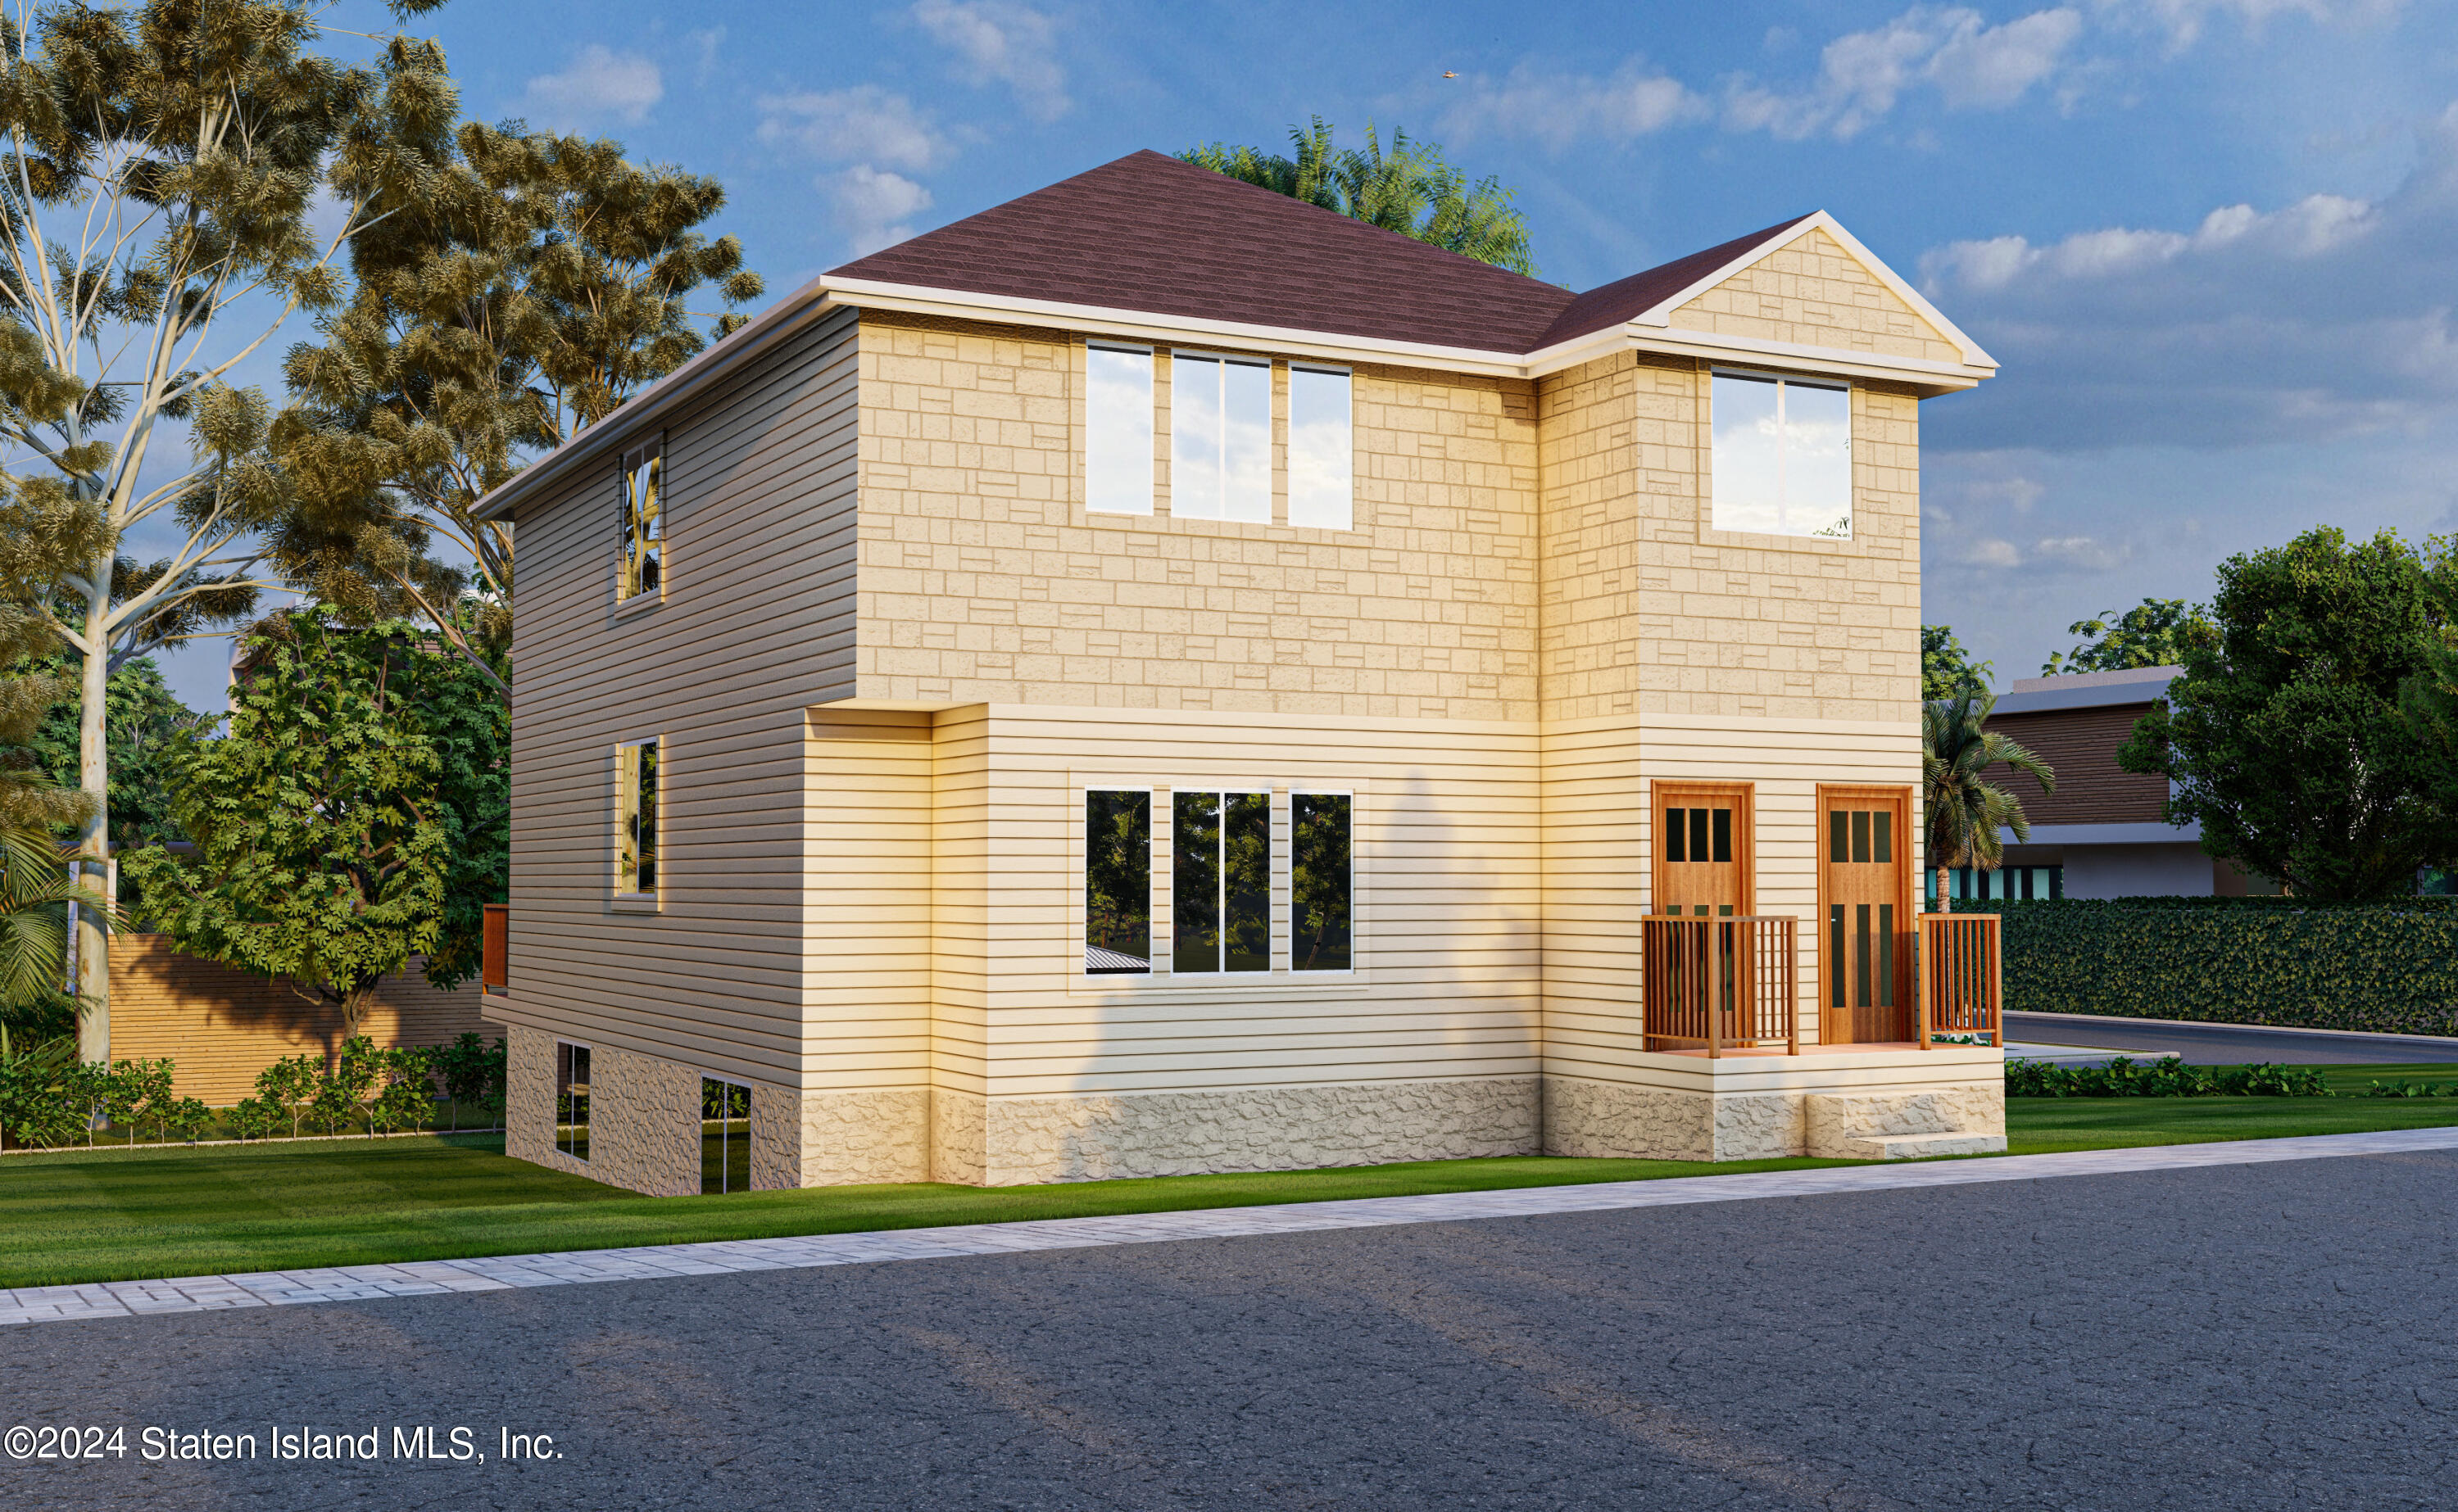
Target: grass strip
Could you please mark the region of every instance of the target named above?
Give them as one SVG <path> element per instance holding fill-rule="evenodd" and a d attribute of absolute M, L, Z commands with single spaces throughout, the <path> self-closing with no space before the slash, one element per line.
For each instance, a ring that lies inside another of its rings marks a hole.
<path fill-rule="evenodd" d="M 345 1139 L 232 1147 L 76 1150 L 15 1157 L 0 1167 L 0 1286 L 11 1287 L 1027 1220 L 1822 1168 L 1848 1163 L 1796 1158 L 1722 1164 L 1530 1156 L 1297 1171 L 1151 1178 L 997 1189 L 928 1184 L 825 1188 L 710 1197 L 650 1198 L 506 1158 L 499 1134 L 372 1141 Z M 2329 1098 L 2010 1099 L 2010 1151 L 2028 1153 L 2458 1125 L 2458 1098 L 2380 1099 L 2344 1095 Z M 2378 1079 L 2450 1080 L 2458 1067 L 2332 1067 L 2343 1094 Z"/>

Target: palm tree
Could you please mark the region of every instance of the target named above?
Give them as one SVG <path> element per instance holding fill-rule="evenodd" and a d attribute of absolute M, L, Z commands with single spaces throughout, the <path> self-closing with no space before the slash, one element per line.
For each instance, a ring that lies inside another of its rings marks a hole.
<path fill-rule="evenodd" d="M 2002 733 L 1986 731 L 1983 724 L 1993 708 L 1994 695 L 1973 681 L 1966 681 L 1950 694 L 1923 704 L 1924 796 L 1929 862 L 1936 872 L 1939 912 L 1951 911 L 1947 873 L 1952 868 L 1975 863 L 1992 869 L 2002 859 L 2001 828 L 2010 830 L 2018 841 L 2029 839 L 2030 824 L 2018 798 L 1982 779 L 1987 769 L 2001 762 L 2036 778 L 2045 794 L 2054 792 L 2054 774 L 2044 760 Z"/>

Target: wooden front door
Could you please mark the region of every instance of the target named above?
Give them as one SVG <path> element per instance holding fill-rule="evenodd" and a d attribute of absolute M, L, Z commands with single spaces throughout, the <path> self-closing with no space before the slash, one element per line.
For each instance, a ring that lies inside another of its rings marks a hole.
<path fill-rule="evenodd" d="M 1911 791 L 1906 787 L 1821 787 L 1819 794 L 1820 997 L 1823 1044 L 1904 1043 L 1914 1039 L 1912 940 L 1917 923 L 1912 911 L 1913 844 L 1909 830 Z"/>
<path fill-rule="evenodd" d="M 1731 917 L 1751 915 L 1754 903 L 1752 785 L 1747 783 L 1659 782 L 1655 785 L 1655 862 L 1652 895 L 1655 913 L 1690 917 Z"/>

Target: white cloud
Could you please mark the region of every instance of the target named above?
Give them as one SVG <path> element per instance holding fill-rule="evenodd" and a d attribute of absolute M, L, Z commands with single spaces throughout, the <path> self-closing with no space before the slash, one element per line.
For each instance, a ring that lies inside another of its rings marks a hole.
<path fill-rule="evenodd" d="M 2214 16 L 2225 15 L 2256 35 L 2275 17 L 2293 14 L 2319 23 L 2341 21 L 2364 22 L 2381 18 L 2400 9 L 2400 0 L 2094 0 L 2094 9 L 2105 23 L 2120 27 L 2155 30 L 2165 33 L 2173 50 L 2180 50 L 2198 41 L 2207 22 Z"/>
<path fill-rule="evenodd" d="M 930 207 L 934 200 L 927 188 L 897 174 L 879 170 L 867 164 L 859 164 L 837 174 L 823 176 L 815 182 L 829 197 L 856 259 L 913 236 L 912 218 Z"/>
<path fill-rule="evenodd" d="M 2268 215 L 2241 203 L 2211 211 L 2193 233 L 2112 227 L 2076 233 L 2050 245 L 2035 247 L 2019 235 L 1953 243 L 1924 255 L 1920 265 L 1925 282 L 1933 296 L 1950 288 L 1978 291 L 2003 290 L 2024 279 L 2084 280 L 2114 278 L 2243 244 L 2275 258 L 2312 259 L 2367 236 L 2380 222 L 2380 208 L 2364 201 L 2319 193 Z"/>
<path fill-rule="evenodd" d="M 825 161 L 859 161 L 912 172 L 926 171 L 952 155 L 955 144 L 906 97 L 870 83 L 829 92 L 810 92 L 762 97 L 757 102 L 763 117 L 757 133 L 760 141 L 772 145 L 793 145 Z"/>
<path fill-rule="evenodd" d="M 2082 31 L 2083 17 L 2072 8 L 2046 9 L 1992 28 L 1975 10 L 1917 5 L 1876 29 L 1839 36 L 1822 51 L 1819 79 L 1806 90 L 1787 93 L 1737 77 L 1728 87 L 1726 123 L 1739 130 L 1764 130 L 1780 137 L 1797 139 L 1823 134 L 1850 138 L 1888 114 L 1906 93 L 1922 86 L 1935 87 L 1948 109 L 2002 108 L 2013 104 L 2057 71 Z"/>
<path fill-rule="evenodd" d="M 716 73 L 719 51 L 727 36 L 727 29 L 721 25 L 712 29 L 688 32 L 688 38 L 697 50 L 698 54 L 693 72 L 695 86 L 705 87 Z"/>
<path fill-rule="evenodd" d="M 541 124 L 564 130 L 581 130 L 611 120 L 628 124 L 640 124 L 663 95 L 662 76 L 656 61 L 635 52 L 615 52 L 593 43 L 580 51 L 565 72 L 530 78 L 524 95 L 524 114 Z"/>
<path fill-rule="evenodd" d="M 2033 546 L 2033 556 L 2048 564 L 2093 572 L 2106 572 L 2122 564 L 2132 554 L 2125 548 L 2105 542 L 2088 533 L 2040 539 Z"/>
<path fill-rule="evenodd" d="M 1544 74 L 1524 64 L 1500 82 L 1475 79 L 1467 99 L 1450 111 L 1446 123 L 1453 134 L 1464 136 L 1481 130 L 1539 141 L 1557 151 L 1582 139 L 1630 140 L 1706 114 L 1705 101 L 1675 78 L 1647 69 L 1635 57 L 1610 77 Z"/>
<path fill-rule="evenodd" d="M 1969 543 L 1960 554 L 1961 563 L 1968 566 L 2006 569 L 2021 567 L 2023 559 L 2019 549 L 2010 541 L 2000 538 L 1984 538 Z"/>
<path fill-rule="evenodd" d="M 1051 16 L 1009 0 L 918 0 L 910 11 L 915 21 L 938 42 L 955 52 L 966 65 L 966 74 L 975 83 L 1002 82 L 1009 87 L 1029 114 L 1041 121 L 1054 120 L 1072 109 L 1063 70 L 1055 56 L 1056 25 Z"/>

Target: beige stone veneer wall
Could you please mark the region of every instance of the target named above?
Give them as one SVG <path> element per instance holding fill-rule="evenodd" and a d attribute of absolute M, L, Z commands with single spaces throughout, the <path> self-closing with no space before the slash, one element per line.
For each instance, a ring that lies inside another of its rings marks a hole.
<path fill-rule="evenodd" d="M 1453 1081 L 1245 1088 L 1094 1096 L 985 1099 L 941 1090 L 941 1128 L 962 1139 L 979 1129 L 979 1175 L 961 1173 L 969 1149 L 948 1163 L 938 1177 L 994 1186 L 1247 1170 L 1293 1170 L 1532 1153 L 1537 1147 L 1540 1090 L 1535 1077 L 1494 1077 Z"/>
<path fill-rule="evenodd" d="M 1856 1133 L 1926 1133 L 1948 1130 L 2001 1136 L 2005 1133 L 2003 1081 L 1830 1095 L 1813 1087 L 1730 1092 L 1708 1092 L 1555 1076 L 1546 1078 L 1544 1152 L 1567 1156 L 1724 1161 L 1774 1158 L 1817 1152 L 1814 1133 L 1845 1130 Z M 1822 1129 L 1809 1127 L 1812 1103 L 1818 1104 Z"/>
<path fill-rule="evenodd" d="M 589 1158 L 581 1161 L 554 1148 L 555 1038 L 537 1030 L 514 1025 L 508 1037 L 508 1155 L 651 1195 L 691 1195 L 701 1191 L 700 1071 L 688 1066 L 612 1046 L 592 1046 Z M 786 1189 L 805 1184 L 800 1165 L 804 1134 L 793 1093 L 754 1085 L 752 1180 L 755 1190 Z"/>

